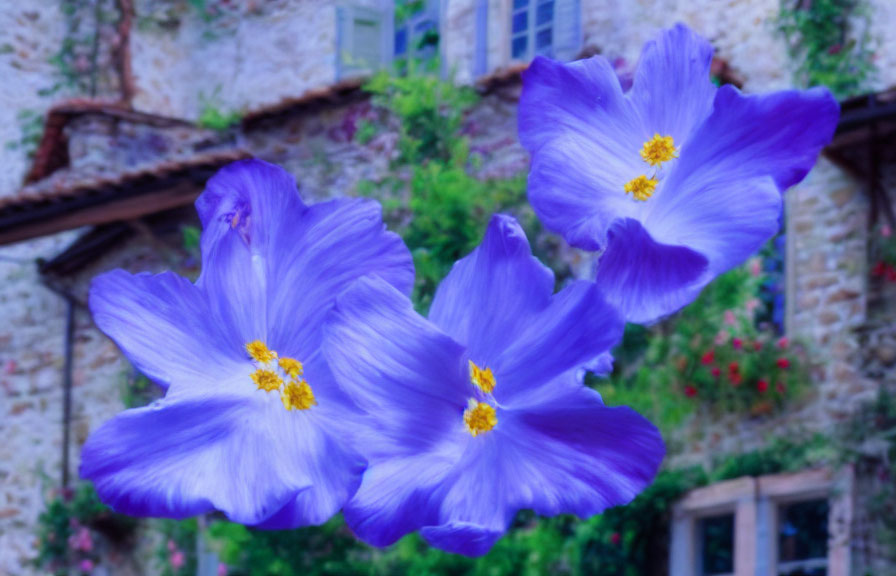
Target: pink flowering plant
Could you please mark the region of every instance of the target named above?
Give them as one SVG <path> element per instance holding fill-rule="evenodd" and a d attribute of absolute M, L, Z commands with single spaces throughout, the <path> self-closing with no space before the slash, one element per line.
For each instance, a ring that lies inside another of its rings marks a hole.
<path fill-rule="evenodd" d="M 776 411 L 802 394 L 807 382 L 807 361 L 805 348 L 777 332 L 773 323 L 761 320 L 766 314 L 766 305 L 758 297 L 765 278 L 760 260 L 756 258 L 720 277 L 704 291 L 695 303 L 670 320 L 651 329 L 666 336 L 649 338 L 649 343 L 641 353 L 617 352 L 616 357 L 620 360 L 607 390 L 600 386 L 606 401 L 629 403 L 660 422 L 660 429 L 673 426 L 698 409 L 705 408 L 716 414 L 735 413 L 759 416 Z M 629 335 L 626 342 L 637 348 L 636 340 Z"/>

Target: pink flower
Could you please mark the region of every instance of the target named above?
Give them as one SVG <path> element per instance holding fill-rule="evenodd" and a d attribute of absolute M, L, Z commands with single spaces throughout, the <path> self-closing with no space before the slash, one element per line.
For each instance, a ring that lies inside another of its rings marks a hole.
<path fill-rule="evenodd" d="M 748 314 L 752 314 L 760 305 L 760 301 L 756 298 L 752 298 L 745 303 L 745 307 Z"/>
<path fill-rule="evenodd" d="M 227 576 L 228 570 L 228 569 L 227 565 L 223 563 L 219 563 L 217 570 L 217 576 Z"/>
<path fill-rule="evenodd" d="M 786 337 L 781 337 L 777 342 L 777 346 L 781 349 L 787 349 L 789 345 L 789 341 L 787 337 L 785 336 Z"/>
<path fill-rule="evenodd" d="M 743 341 L 739 338 L 733 338 L 732 341 L 732 345 L 735 350 L 741 350 L 743 346 Z"/>
<path fill-rule="evenodd" d="M 727 325 L 735 325 L 737 320 L 735 315 L 732 310 L 726 310 L 724 313 L 724 323 Z"/>
<path fill-rule="evenodd" d="M 697 390 L 694 386 L 690 385 L 686 385 L 684 388 L 684 393 L 688 398 L 695 397 L 697 394 Z"/>
<path fill-rule="evenodd" d="M 885 238 L 889 238 L 891 235 L 891 228 L 887 225 L 883 225 L 880 230 L 881 236 Z"/>
<path fill-rule="evenodd" d="M 711 365 L 714 361 L 714 351 L 715 350 L 711 349 L 702 356 L 701 361 L 702 365 Z"/>
<path fill-rule="evenodd" d="M 621 542 L 621 535 L 617 532 L 615 532 L 611 535 L 610 540 L 612 544 L 617 545 Z"/>
<path fill-rule="evenodd" d="M 14 373 L 17 368 L 17 363 L 11 359 L 6 361 L 4 365 L 4 369 L 5 373 L 10 375 Z"/>
<path fill-rule="evenodd" d="M 79 568 L 81 572 L 90 573 L 94 568 L 94 563 L 89 559 L 83 559 L 79 564 Z"/>
<path fill-rule="evenodd" d="M 721 371 L 719 367 L 713 367 L 711 371 L 712 376 L 716 378 L 720 377 Z"/>
<path fill-rule="evenodd" d="M 175 543 L 172 539 L 169 539 L 167 543 L 167 548 L 169 552 L 170 553 L 174 553 L 177 549 L 177 547 Z"/>
<path fill-rule="evenodd" d="M 174 570 L 179 570 L 184 565 L 185 561 L 184 554 L 180 550 L 176 550 L 170 557 L 170 564 Z"/>
<path fill-rule="evenodd" d="M 765 393 L 768 389 L 769 385 L 767 381 L 763 379 L 760 379 L 757 383 L 757 390 L 761 393 Z"/>
<path fill-rule="evenodd" d="M 722 330 L 717 333 L 714 339 L 714 344 L 718 346 L 724 345 L 728 340 L 730 335 L 726 330 Z"/>
<path fill-rule="evenodd" d="M 784 369 L 788 369 L 790 366 L 790 362 L 788 358 L 784 357 L 781 357 L 777 359 L 776 363 L 779 368 Z"/>
<path fill-rule="evenodd" d="M 749 269 L 752 276 L 757 277 L 761 274 L 761 263 L 758 258 L 754 258 L 749 261 Z"/>

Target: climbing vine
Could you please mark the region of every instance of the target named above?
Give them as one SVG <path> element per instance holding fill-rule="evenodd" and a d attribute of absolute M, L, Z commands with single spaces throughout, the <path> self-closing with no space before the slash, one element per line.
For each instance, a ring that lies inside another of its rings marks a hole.
<path fill-rule="evenodd" d="M 796 79 L 799 84 L 806 86 L 826 85 L 838 98 L 853 96 L 867 89 L 875 74 L 873 43 L 870 32 L 871 12 L 865 0 L 783 0 L 776 23 L 777 28 L 784 36 L 788 44 L 789 52 L 796 65 Z"/>

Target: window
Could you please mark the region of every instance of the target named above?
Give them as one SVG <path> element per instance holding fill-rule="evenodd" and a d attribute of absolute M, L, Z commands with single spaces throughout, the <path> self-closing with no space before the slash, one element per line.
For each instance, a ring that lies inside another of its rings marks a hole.
<path fill-rule="evenodd" d="M 849 538 L 852 504 L 852 470 L 847 468 L 836 475 L 825 469 L 759 477 L 747 477 L 723 482 L 692 491 L 675 506 L 673 516 L 670 568 L 670 576 L 849 576 L 850 558 Z"/>
<path fill-rule="evenodd" d="M 700 568 L 697 572 L 702 576 L 728 576 L 732 574 L 734 569 L 734 513 L 703 518 L 699 522 L 699 538 L 698 545 L 701 550 L 699 555 L 700 561 Z"/>
<path fill-rule="evenodd" d="M 539 55 L 568 60 L 574 58 L 580 48 L 581 40 L 580 17 L 581 9 L 579 0 L 512 0 L 510 20 L 510 60 L 527 61 Z"/>
<path fill-rule="evenodd" d="M 394 35 L 394 58 L 397 60 L 409 58 L 424 60 L 432 59 L 437 55 L 439 39 L 439 0 L 431 0 L 426 2 L 421 10 L 413 14 L 400 23 L 396 23 Z"/>
<path fill-rule="evenodd" d="M 383 2 L 383 8 L 374 8 L 355 6 L 344 6 L 337 8 L 337 36 L 336 75 L 338 79 L 368 74 L 391 61 L 392 53 L 392 17 L 391 2 Z"/>

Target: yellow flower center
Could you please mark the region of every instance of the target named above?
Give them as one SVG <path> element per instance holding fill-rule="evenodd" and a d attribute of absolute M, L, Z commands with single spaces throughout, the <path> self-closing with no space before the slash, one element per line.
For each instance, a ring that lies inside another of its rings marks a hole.
<path fill-rule="evenodd" d="M 266 363 L 270 362 L 277 357 L 276 352 L 270 350 L 262 341 L 256 340 L 246 344 L 246 349 L 250 357 L 256 361 L 262 363 Z"/>
<path fill-rule="evenodd" d="M 270 349 L 261 341 L 256 340 L 246 344 L 245 348 L 249 356 L 255 363 L 256 369 L 250 376 L 258 389 L 267 392 L 279 392 L 284 407 L 288 410 L 306 410 L 317 404 L 311 387 L 303 377 L 304 368 L 301 362 L 293 358 L 287 357 L 280 357 L 277 352 Z"/>
<path fill-rule="evenodd" d="M 656 178 L 649 178 L 645 175 L 641 175 L 625 184 L 624 189 L 626 193 L 632 194 L 633 198 L 638 201 L 645 201 L 652 196 L 658 183 Z"/>
<path fill-rule="evenodd" d="M 643 160 L 651 166 L 658 166 L 677 157 L 677 151 L 674 145 L 674 141 L 672 136 L 661 136 L 657 132 L 649 141 L 645 142 L 640 153 Z"/>
<path fill-rule="evenodd" d="M 632 194 L 634 201 L 645 201 L 652 196 L 659 181 L 658 177 L 662 164 L 678 157 L 678 152 L 674 144 L 673 136 L 661 136 L 656 132 L 653 137 L 644 144 L 640 152 L 642 159 L 651 166 L 657 168 L 652 176 L 640 175 L 630 181 L 624 185 L 625 193 Z"/>
<path fill-rule="evenodd" d="M 470 374 L 471 382 L 486 393 L 491 393 L 494 389 L 496 384 L 494 376 L 490 368 L 486 367 L 485 369 L 479 368 L 474 362 L 469 361 Z"/>
<path fill-rule="evenodd" d="M 478 402 L 471 398 L 468 403 L 468 407 L 464 412 L 463 416 L 465 425 L 468 432 L 475 437 L 494 428 L 497 423 L 496 410 L 490 405 L 483 402 Z"/>

